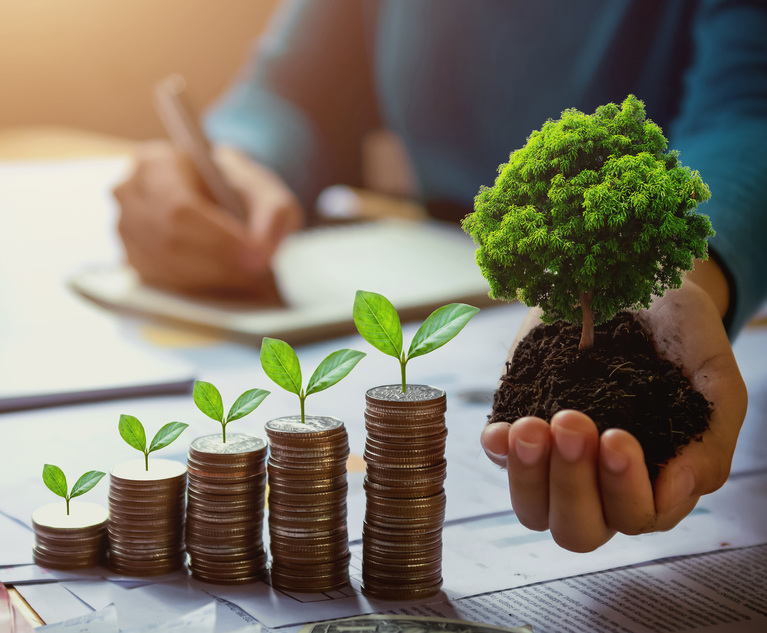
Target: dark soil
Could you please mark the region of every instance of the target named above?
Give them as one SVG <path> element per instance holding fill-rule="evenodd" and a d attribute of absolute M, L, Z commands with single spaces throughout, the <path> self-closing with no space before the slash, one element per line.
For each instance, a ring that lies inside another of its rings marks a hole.
<path fill-rule="evenodd" d="M 488 422 L 499 420 L 510 421 L 526 416 L 535 416 L 548 420 L 560 409 L 578 409 L 593 418 L 600 433 L 609 428 L 622 428 L 634 435 L 642 445 L 649 474 L 653 482 L 657 477 L 661 466 L 692 440 L 698 440 L 707 428 L 711 413 L 710 403 L 697 391 L 693 389 L 679 367 L 658 356 L 650 336 L 631 313 L 621 313 L 610 321 L 595 328 L 594 349 L 582 352 L 577 349 L 582 327 L 561 322 L 536 327 L 523 340 L 514 353 L 513 364 L 507 362 L 501 385 L 495 394 L 493 411 Z"/>

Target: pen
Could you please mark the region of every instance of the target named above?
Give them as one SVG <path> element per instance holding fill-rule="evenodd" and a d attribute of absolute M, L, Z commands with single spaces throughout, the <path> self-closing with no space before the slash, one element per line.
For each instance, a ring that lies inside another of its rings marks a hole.
<path fill-rule="evenodd" d="M 203 180 L 217 203 L 243 222 L 247 220 L 248 212 L 242 197 L 231 186 L 213 159 L 210 145 L 198 122 L 186 96 L 186 81 L 181 75 L 175 74 L 157 82 L 154 92 L 154 102 L 155 108 L 174 145 L 185 153 L 191 158 Z"/>

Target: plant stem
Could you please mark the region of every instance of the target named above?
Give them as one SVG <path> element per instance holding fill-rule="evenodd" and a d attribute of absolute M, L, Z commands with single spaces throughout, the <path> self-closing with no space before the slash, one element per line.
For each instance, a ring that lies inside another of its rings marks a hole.
<path fill-rule="evenodd" d="M 402 393 L 406 393 L 406 368 L 407 360 L 404 356 L 400 359 L 401 367 Z"/>
<path fill-rule="evenodd" d="M 147 451 L 143 454 L 145 454 L 145 468 L 147 472 L 149 469 L 148 460 L 148 456 L 149 452 Z"/>
<path fill-rule="evenodd" d="M 301 394 L 299 395 L 300 403 L 300 408 L 301 424 L 305 423 L 305 396 Z"/>
<path fill-rule="evenodd" d="M 70 513 L 70 498 L 68 497 L 65 498 L 66 504 L 66 513 L 68 517 Z"/>
<path fill-rule="evenodd" d="M 223 443 L 226 443 L 226 424 L 224 421 L 222 424 Z"/>
<path fill-rule="evenodd" d="M 579 350 L 582 351 L 592 349 L 594 341 L 594 315 L 591 306 L 594 295 L 593 289 L 585 292 L 581 291 L 579 295 L 579 300 L 582 313 L 582 320 L 583 322 L 581 338 L 579 344 Z"/>

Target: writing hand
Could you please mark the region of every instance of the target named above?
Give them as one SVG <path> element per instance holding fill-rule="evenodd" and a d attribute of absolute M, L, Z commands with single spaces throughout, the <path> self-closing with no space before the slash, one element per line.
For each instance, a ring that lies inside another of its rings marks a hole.
<path fill-rule="evenodd" d="M 721 487 L 728 475 L 739 430 L 745 416 L 747 401 L 746 389 L 721 322 L 722 304 L 710 288 L 705 275 L 689 275 L 680 289 L 668 292 L 639 315 L 650 330 L 661 352 L 673 362 L 681 365 L 694 386 L 714 405 L 709 428 L 699 442 L 693 441 L 664 466 L 654 484 L 649 480 L 640 443 L 626 431 L 611 428 L 599 436 L 594 421 L 579 411 L 560 411 L 552 417 L 551 424 L 533 417 L 488 425 L 482 433 L 482 443 L 490 459 L 507 468 L 512 505 L 522 524 L 533 530 L 550 530 L 555 541 L 567 550 L 588 552 L 607 542 L 615 533 L 636 534 L 670 529 L 692 511 L 700 497 Z M 537 312 L 531 310 L 517 340 L 538 323 Z"/>
<path fill-rule="evenodd" d="M 278 303 L 280 299 L 270 266 L 271 258 L 284 237 L 302 226 L 302 212 L 298 201 L 277 175 L 233 149 L 221 148 L 217 150 L 217 158 L 224 172 L 246 201 L 250 217 L 245 225 L 213 202 L 191 161 L 167 142 L 151 142 L 139 146 L 132 176 L 115 188 L 114 194 L 120 205 L 119 231 L 128 261 L 146 283 L 187 293 L 211 295 L 225 295 L 257 299 L 265 303 Z"/>

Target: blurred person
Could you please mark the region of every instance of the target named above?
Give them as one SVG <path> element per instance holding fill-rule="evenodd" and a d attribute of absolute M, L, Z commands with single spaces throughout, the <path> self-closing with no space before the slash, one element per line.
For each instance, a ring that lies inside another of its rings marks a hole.
<path fill-rule="evenodd" d="M 281 4 L 248 65 L 207 116 L 206 127 L 223 170 L 246 199 L 251 216 L 245 225 L 215 206 L 187 158 L 162 141 L 140 147 L 134 174 L 114 191 L 122 209 L 119 226 L 128 259 L 147 283 L 195 293 L 226 292 L 275 300 L 269 261 L 284 236 L 314 222 L 316 196 L 330 184 L 361 185 L 361 141 L 368 132 L 385 127 L 401 139 L 412 165 L 420 199 L 433 217 L 457 221 L 470 211 L 474 196 L 533 129 L 570 106 L 588 112 L 633 93 L 645 103 L 647 116 L 663 128 L 682 162 L 699 171 L 714 195 L 701 211 L 709 215 L 717 234 L 710 242 L 711 259 L 698 263 L 681 288 L 656 301 L 647 313 L 655 339 L 677 341 L 661 351 L 681 365 L 714 407 L 710 430 L 667 465 L 653 487 L 645 469 L 641 448 L 630 434 L 613 428 L 598 437 L 593 421 L 578 411 L 559 412 L 550 423 L 533 418 L 490 425 L 481 434 L 487 456 L 507 469 L 512 503 L 522 523 L 535 530 L 549 529 L 560 545 L 575 551 L 593 550 L 618 532 L 631 534 L 671 528 L 692 510 L 700 496 L 717 489 L 725 482 L 746 408 L 746 391 L 729 343 L 765 299 L 767 212 L 761 190 L 767 171 L 767 3 L 718 0 L 602 0 L 525 2 L 509 0 L 300 0 Z M 538 322 L 532 311 L 521 334 Z"/>

